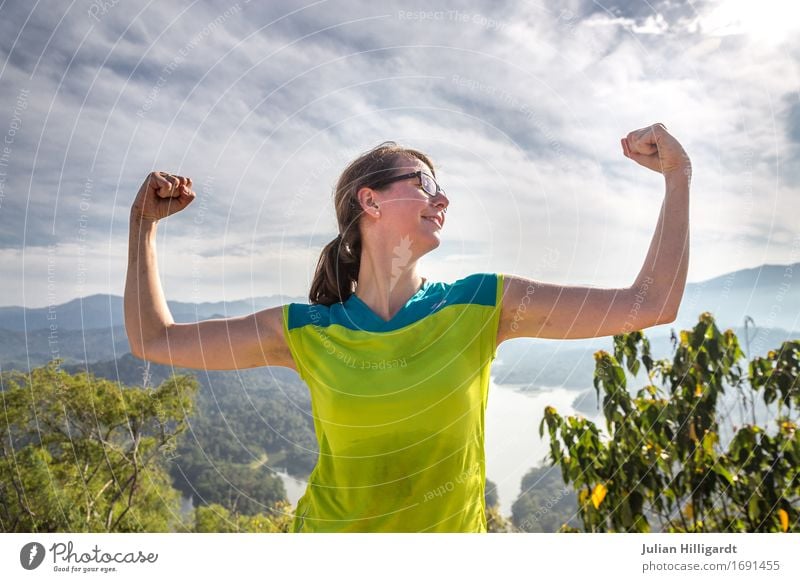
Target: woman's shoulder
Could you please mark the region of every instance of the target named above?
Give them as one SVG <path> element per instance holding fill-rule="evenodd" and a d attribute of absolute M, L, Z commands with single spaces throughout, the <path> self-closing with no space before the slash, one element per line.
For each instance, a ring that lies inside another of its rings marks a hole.
<path fill-rule="evenodd" d="M 322 304 L 300 303 L 289 303 L 284 305 L 284 311 L 287 329 L 290 330 L 302 327 L 309 324 L 327 326 L 330 321 L 331 309 L 342 303 L 340 303 L 329 306 Z"/>
<path fill-rule="evenodd" d="M 494 305 L 497 297 L 498 282 L 502 277 L 500 273 L 482 272 L 477 272 L 462 277 L 452 282 L 440 282 L 431 284 L 431 294 L 441 294 L 446 299 L 448 304 L 461 303 L 488 305 Z"/>
<path fill-rule="evenodd" d="M 453 290 L 470 293 L 475 293 L 479 294 L 488 293 L 493 295 L 496 289 L 499 280 L 502 276 L 500 273 L 487 272 L 477 272 L 465 276 L 453 282 L 450 286 Z"/>

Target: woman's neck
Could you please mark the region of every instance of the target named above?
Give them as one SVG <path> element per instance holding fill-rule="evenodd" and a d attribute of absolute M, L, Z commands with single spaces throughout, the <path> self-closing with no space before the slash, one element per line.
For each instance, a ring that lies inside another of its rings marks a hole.
<path fill-rule="evenodd" d="M 363 252 L 355 294 L 376 314 L 388 322 L 424 285 L 425 278 L 418 274 L 416 268 L 416 260 L 405 267 L 399 268 L 391 263 L 397 261 L 378 261 L 372 260 Z"/>

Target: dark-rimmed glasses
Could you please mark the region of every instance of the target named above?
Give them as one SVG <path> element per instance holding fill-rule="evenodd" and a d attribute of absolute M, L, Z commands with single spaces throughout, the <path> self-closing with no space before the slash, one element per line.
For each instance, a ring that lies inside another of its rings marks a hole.
<path fill-rule="evenodd" d="M 438 184 L 434 178 L 425 172 L 419 170 L 414 172 L 392 177 L 386 178 L 373 183 L 370 187 L 376 189 L 398 181 L 404 180 L 416 177 L 420 180 L 420 186 L 428 197 L 432 198 L 440 193 L 445 195 L 444 191 Z"/>

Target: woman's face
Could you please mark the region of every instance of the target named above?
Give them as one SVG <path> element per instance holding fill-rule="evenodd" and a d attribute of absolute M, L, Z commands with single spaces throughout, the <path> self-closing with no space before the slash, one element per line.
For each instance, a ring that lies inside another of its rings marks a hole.
<path fill-rule="evenodd" d="M 380 216 L 375 218 L 375 225 L 392 243 L 402 245 L 405 239 L 405 244 L 422 254 L 439 246 L 441 231 L 445 223 L 445 209 L 449 204 L 448 198 L 441 191 L 431 198 L 422 188 L 418 177 L 414 177 L 392 183 L 381 189 L 373 191 L 376 195 L 374 202 L 379 206 Z M 392 175 L 397 176 L 420 170 L 433 177 L 430 167 L 420 160 L 402 158 Z M 368 205 L 371 210 L 376 210 Z"/>

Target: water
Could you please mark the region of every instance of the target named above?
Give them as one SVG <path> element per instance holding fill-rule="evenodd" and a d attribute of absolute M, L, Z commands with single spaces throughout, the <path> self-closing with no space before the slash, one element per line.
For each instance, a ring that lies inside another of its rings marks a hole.
<path fill-rule="evenodd" d="M 301 480 L 294 477 L 285 472 L 279 471 L 276 468 L 274 473 L 282 478 L 287 495 L 287 498 L 292 505 L 295 506 L 300 498 L 304 494 L 307 484 L 306 480 Z"/>
<path fill-rule="evenodd" d="M 548 464 L 543 461 L 549 450 L 549 437 L 545 429 L 544 437 L 540 437 L 538 431 L 546 406 L 554 406 L 561 416 L 576 414 L 572 404 L 580 392 L 559 387 L 544 387 L 528 392 L 521 392 L 518 385 L 498 385 L 491 381 L 486 416 L 486 435 L 485 439 L 486 477 L 496 484 L 502 516 L 511 515 L 511 506 L 519 494 L 522 477 L 533 467 Z M 582 414 L 597 423 L 597 415 Z"/>

